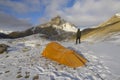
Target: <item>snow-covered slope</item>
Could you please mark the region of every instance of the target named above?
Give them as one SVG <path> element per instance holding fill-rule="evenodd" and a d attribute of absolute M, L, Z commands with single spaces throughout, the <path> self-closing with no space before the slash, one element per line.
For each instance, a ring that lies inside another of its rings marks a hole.
<path fill-rule="evenodd" d="M 111 42 L 100 42 L 98 43 L 85 45 L 84 47 L 88 49 L 88 51 L 93 51 L 89 53 L 93 55 L 97 55 L 95 56 L 99 57 L 100 61 L 102 61 L 103 65 L 105 65 L 109 68 L 110 72 L 111 72 L 115 75 L 120 76 L 120 68 L 119 70 L 120 66 L 120 53 L 119 55 L 120 51 L 120 45 L 119 47 L 120 43 L 118 46 L 118 44 L 114 44 Z M 113 80 L 115 80 L 114 78 Z"/>
<path fill-rule="evenodd" d="M 0 40 L 0 43 L 4 43 L 10 45 L 10 47 L 6 53 L 0 54 L 0 80 L 35 80 L 35 78 L 38 78 L 38 80 L 119 80 L 119 76 L 111 72 L 112 71 L 110 70 L 114 68 L 110 68 L 105 64 L 104 65 L 105 59 L 102 60 L 101 58 L 103 54 L 106 54 L 106 52 L 104 52 L 104 48 L 102 54 L 98 52 L 94 52 L 94 49 L 98 49 L 99 48 L 95 47 L 91 49 L 90 48 L 92 44 L 90 46 L 89 42 L 82 42 L 82 44 L 78 45 L 74 44 L 74 42 L 58 42 L 68 48 L 73 49 L 78 52 L 78 53 L 84 55 L 86 59 L 87 58 L 89 62 L 86 65 L 86 66 L 75 68 L 70 68 L 66 66 L 62 65 L 59 64 L 55 62 L 45 58 L 41 56 L 41 54 L 44 49 L 46 45 L 46 44 L 50 42 L 49 40 L 42 39 L 39 34 L 38 34 L 27 37 L 16 39 L 12 39 Z M 108 55 L 108 57 L 104 57 L 107 59 L 109 57 L 113 58 L 112 57 L 111 55 Z M 111 63 L 109 64 L 114 63 L 114 58 L 111 62 Z M 97 55 L 98 53 L 99 55 L 99 56 Z M 117 65 L 120 66 L 120 64 Z M 97 43 L 96 46 L 98 45 Z M 107 47 L 106 44 L 105 46 Z"/>
<path fill-rule="evenodd" d="M 89 52 L 91 50 L 92 51 L 91 54 L 94 55 L 99 56 L 101 60 L 104 64 L 105 65 L 108 67 L 109 67 L 109 68 L 112 73 L 117 75 L 120 76 L 120 69 L 119 71 L 120 63 L 120 59 L 119 61 L 120 57 L 120 53 L 119 55 L 120 51 L 120 32 L 116 33 L 117 32 L 113 33 L 112 33 L 107 36 L 103 39 L 96 41 L 92 40 L 94 39 L 87 40 L 91 42 L 91 44 L 84 45 L 84 48 L 85 46 L 88 50 Z"/>

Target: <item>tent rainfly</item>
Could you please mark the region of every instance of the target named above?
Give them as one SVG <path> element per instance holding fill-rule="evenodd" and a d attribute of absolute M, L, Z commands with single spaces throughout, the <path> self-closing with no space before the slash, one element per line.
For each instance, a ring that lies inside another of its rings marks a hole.
<path fill-rule="evenodd" d="M 46 47 L 43 51 L 42 56 L 43 56 L 50 59 L 55 61 L 61 64 L 66 65 L 70 67 L 74 68 L 82 66 L 84 66 L 87 61 L 85 58 L 74 51 L 67 48 L 66 48 L 58 43 L 56 42 L 51 42 L 49 43 L 48 43 Z"/>

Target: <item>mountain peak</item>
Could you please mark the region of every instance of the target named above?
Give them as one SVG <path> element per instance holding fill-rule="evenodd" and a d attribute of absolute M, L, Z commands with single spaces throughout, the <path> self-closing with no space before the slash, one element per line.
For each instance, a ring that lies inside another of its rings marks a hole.
<path fill-rule="evenodd" d="M 70 24 L 72 23 L 66 21 L 59 16 L 55 16 L 57 17 L 52 18 L 50 22 L 52 25 L 54 27 L 58 29 L 61 29 L 65 31 L 72 32 L 76 32 L 77 30 L 76 26 L 74 24 Z"/>
<path fill-rule="evenodd" d="M 51 19 L 51 23 L 56 25 L 60 25 L 61 21 L 61 17 L 59 16 L 57 16 Z"/>
<path fill-rule="evenodd" d="M 76 32 L 77 30 L 76 26 L 73 24 L 63 19 L 59 16 L 55 16 L 57 17 L 53 17 L 49 22 L 47 22 L 44 24 L 37 26 L 42 28 L 49 27 L 54 27 L 54 28 L 63 30 L 69 32 Z"/>

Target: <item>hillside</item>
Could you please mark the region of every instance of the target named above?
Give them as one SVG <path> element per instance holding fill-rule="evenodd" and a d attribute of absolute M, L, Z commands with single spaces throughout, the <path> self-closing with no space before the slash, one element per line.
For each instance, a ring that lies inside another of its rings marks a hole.
<path fill-rule="evenodd" d="M 120 15 L 117 14 L 112 17 L 107 21 L 102 24 L 101 23 L 98 27 L 94 28 L 89 28 L 82 31 L 82 40 L 84 40 L 88 38 L 91 39 L 95 39 L 96 40 L 100 39 L 104 39 L 109 36 L 118 33 L 116 32 L 120 32 Z"/>

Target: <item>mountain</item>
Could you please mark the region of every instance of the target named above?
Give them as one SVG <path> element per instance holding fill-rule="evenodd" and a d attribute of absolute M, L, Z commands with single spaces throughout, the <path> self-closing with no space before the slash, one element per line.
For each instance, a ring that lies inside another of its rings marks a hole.
<path fill-rule="evenodd" d="M 62 17 L 59 16 L 55 16 L 57 17 L 52 18 L 49 22 L 39 25 L 35 27 L 30 28 L 24 31 L 18 32 L 19 31 L 13 32 L 12 32 L 9 34 L 7 35 L 11 38 L 18 38 L 28 36 L 34 34 L 41 33 L 39 34 L 44 34 L 44 36 L 43 37 L 48 39 L 57 40 L 63 40 L 68 38 L 68 39 L 72 36 L 70 35 L 74 35 L 74 34 L 77 30 L 77 29 L 74 24 L 72 24 L 60 18 Z"/>
<path fill-rule="evenodd" d="M 60 16 L 57 16 L 53 18 L 52 17 L 51 21 L 41 25 L 37 26 L 38 27 L 43 28 L 52 26 L 54 28 L 63 30 L 67 32 L 76 32 L 77 30 L 77 29 L 74 24 L 72 24 L 68 22 L 63 19 L 62 20 Z"/>
<path fill-rule="evenodd" d="M 116 33 L 120 32 L 120 14 L 117 14 L 112 17 L 107 21 L 99 25 L 95 28 L 88 28 L 83 30 L 82 33 L 82 40 L 84 40 L 88 38 L 90 39 L 99 40 L 103 40 L 109 37 L 110 36 L 114 35 L 112 34 L 118 34 Z"/>

